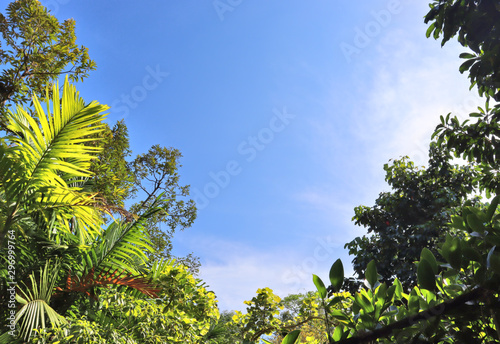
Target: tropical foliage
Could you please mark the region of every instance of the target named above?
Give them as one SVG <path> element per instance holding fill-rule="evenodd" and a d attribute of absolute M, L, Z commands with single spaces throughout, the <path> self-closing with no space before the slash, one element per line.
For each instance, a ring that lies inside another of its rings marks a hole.
<path fill-rule="evenodd" d="M 3 68 L 0 78 L 0 128 L 5 131 L 7 122 L 5 118 L 8 106 L 13 105 L 28 104 L 31 100 L 31 93 L 41 97 L 45 96 L 46 87 L 51 85 L 62 74 L 67 74 L 72 81 L 82 80 L 87 77 L 89 72 L 95 69 L 95 62 L 89 58 L 87 47 L 76 45 L 75 21 L 70 19 L 60 23 L 38 0 L 18 0 L 9 4 L 6 11 L 6 15 L 0 14 L 0 33 L 3 39 L 3 43 L 0 47 L 0 64 Z"/>
<path fill-rule="evenodd" d="M 219 317 L 214 294 L 207 291 L 202 282 L 194 278 L 183 265 L 170 261 L 164 261 L 153 264 L 149 277 L 160 288 L 155 298 L 143 298 L 115 287 L 102 289 L 96 304 L 83 315 L 72 312 L 65 325 L 54 328 L 46 328 L 40 331 L 38 336 L 34 338 L 34 343 L 50 343 L 56 341 L 63 343 L 174 343 L 198 343 L 209 330 L 211 324 Z"/>
<path fill-rule="evenodd" d="M 356 291 L 363 278 L 363 271 L 371 260 L 376 260 L 378 272 L 384 282 L 391 284 L 396 275 L 407 291 L 417 283 L 415 262 L 419 257 L 422 249 L 427 248 L 440 258 L 436 244 L 443 241 L 449 230 L 447 225 L 453 214 L 459 213 L 461 207 L 474 189 L 476 172 L 472 165 L 461 166 L 451 163 L 452 155 L 443 144 L 439 145 L 432 141 L 429 152 L 429 164 L 427 168 L 419 168 L 406 157 L 385 165 L 386 180 L 393 191 L 381 193 L 373 207 L 360 206 L 355 208 L 354 224 L 364 226 L 369 234 L 354 239 L 345 245 L 354 257 L 353 264 L 358 283 L 352 283 L 348 286 L 352 292 Z"/>
<path fill-rule="evenodd" d="M 112 211 L 91 190 L 89 169 L 91 160 L 100 149 L 94 145 L 88 145 L 102 128 L 103 111 L 108 108 L 95 102 L 86 105 L 66 79 L 61 97 L 57 83 L 47 95 L 45 107 L 34 97 L 34 116 L 19 106 L 16 113 L 8 112 L 7 123 L 11 135 L 3 138 L 0 153 L 1 246 L 3 263 L 0 273 L 2 280 L 2 319 L 8 319 L 11 310 L 15 310 L 15 321 L 19 324 L 18 331 L 5 321 L 1 324 L 4 334 L 0 338 L 5 342 L 23 341 L 50 342 L 60 339 L 69 342 L 99 342 L 120 341 L 130 343 L 140 338 L 140 342 L 196 343 L 209 329 L 210 325 L 218 316 L 215 297 L 181 265 L 173 261 L 150 262 L 147 254 L 153 250 L 146 228 L 147 222 L 167 207 L 161 196 L 151 200 L 138 216 L 128 216 L 103 224 L 103 214 L 111 215 Z M 15 282 L 15 303 L 10 301 L 7 288 Z"/>
<path fill-rule="evenodd" d="M 434 0 L 424 21 L 430 25 L 427 34 L 445 43 L 455 36 L 470 51 L 459 55 L 466 60 L 459 71 L 468 72 L 471 83 L 486 100 L 464 123 L 449 114 L 442 117 L 434 133 L 428 168 L 418 168 L 406 157 L 383 166 L 392 192 L 382 193 L 373 207 L 356 207 L 354 221 L 367 228 L 368 233 L 345 245 L 354 257 L 355 279 L 345 279 L 343 262 L 336 260 L 330 270 L 327 285 L 317 274 L 311 277 L 317 292 L 279 298 L 270 288 L 261 288 L 247 304 L 246 312 L 219 313 L 215 296 L 194 274 L 200 264 L 192 255 L 183 260 L 170 259 L 171 237 L 176 230 L 189 227 L 196 217 L 196 209 L 189 197 L 189 187 L 179 185 L 180 151 L 156 145 L 131 161 L 127 129 L 122 121 L 111 128 L 103 123 L 106 106 L 95 102 L 85 103 L 69 80 L 83 79 L 94 66 L 85 48 L 75 46 L 74 21 L 59 22 L 36 0 L 18 0 L 9 5 L 6 16 L 0 16 L 0 31 L 6 44 L 0 50 L 0 63 L 4 67 L 0 81 L 0 127 L 7 136 L 0 137 L 0 343 L 258 343 L 496 343 L 500 342 L 500 175 L 500 103 L 500 75 L 499 40 L 500 6 L 497 1 L 457 0 Z M 139 194 L 145 198 L 124 210 L 125 201 Z M 62 89 L 56 82 L 58 74 L 68 74 Z M 451 164 L 454 157 L 463 158 L 465 164 Z M 479 193 L 485 193 L 487 201 L 481 203 Z"/>

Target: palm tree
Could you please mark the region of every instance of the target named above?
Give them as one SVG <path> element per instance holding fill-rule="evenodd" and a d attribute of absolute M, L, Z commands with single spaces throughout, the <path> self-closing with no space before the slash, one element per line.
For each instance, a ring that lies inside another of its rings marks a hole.
<path fill-rule="evenodd" d="M 95 290 L 111 284 L 131 287 L 148 296 L 155 296 L 156 289 L 150 284 L 141 270 L 147 260 L 145 252 L 152 249 L 144 229 L 144 223 L 148 217 L 162 209 L 152 208 L 142 216 L 130 222 L 113 221 L 106 229 L 102 229 L 105 207 L 99 203 L 98 196 L 87 191 L 90 162 L 100 149 L 90 143 L 102 129 L 103 112 L 109 107 L 95 102 L 86 104 L 66 78 L 61 99 L 58 86 L 54 84 L 51 103 L 48 90 L 45 110 L 35 96 L 33 100 L 33 115 L 19 106 L 15 113 L 9 112 L 7 118 L 9 131 L 15 134 L 0 139 L 0 256 L 2 260 L 0 267 L 0 317 L 3 322 L 8 311 L 6 289 L 9 281 L 17 283 L 16 300 L 22 305 L 17 307 L 16 322 L 20 323 L 20 337 L 26 339 L 33 333 L 33 329 L 46 327 L 46 314 L 51 325 L 58 325 L 65 322 L 64 313 L 81 297 L 95 297 Z M 15 276 L 8 270 L 12 265 L 15 269 Z M 0 328 L 6 329 L 6 324 L 0 323 Z"/>

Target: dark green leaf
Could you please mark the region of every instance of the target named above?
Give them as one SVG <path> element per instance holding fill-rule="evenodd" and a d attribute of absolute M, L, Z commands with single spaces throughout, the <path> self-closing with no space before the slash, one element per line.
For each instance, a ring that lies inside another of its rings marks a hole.
<path fill-rule="evenodd" d="M 469 70 L 469 69 L 476 61 L 476 59 L 469 59 L 460 65 L 459 69 L 460 73 L 464 73 L 465 71 Z"/>
<path fill-rule="evenodd" d="M 433 274 L 436 275 L 438 274 L 438 265 L 435 257 L 432 252 L 428 249 L 424 247 L 421 253 L 420 261 L 424 260 L 427 261 L 432 269 Z"/>
<path fill-rule="evenodd" d="M 429 290 L 434 291 L 436 287 L 436 281 L 434 272 L 432 267 L 428 260 L 421 260 L 418 264 L 417 274 L 418 280 L 418 284 L 421 289 L 425 289 Z"/>
<path fill-rule="evenodd" d="M 458 56 L 461 58 L 468 59 L 477 57 L 473 54 L 467 53 L 462 53 Z"/>
<path fill-rule="evenodd" d="M 500 202 L 500 195 L 497 195 L 491 202 L 486 213 L 486 218 L 489 223 L 492 219 L 497 209 Z"/>
<path fill-rule="evenodd" d="M 467 215 L 467 223 L 472 230 L 480 233 L 484 233 L 485 229 L 484 225 L 483 224 L 476 214 L 475 214 L 472 213 Z"/>
<path fill-rule="evenodd" d="M 453 215 L 451 218 L 452 222 L 451 220 L 450 226 L 461 230 L 466 230 L 466 228 L 464 224 L 464 221 L 462 217 L 457 215 Z"/>
<path fill-rule="evenodd" d="M 454 269 L 460 270 L 461 266 L 461 259 L 462 255 L 461 251 L 460 238 L 453 238 L 449 235 L 447 235 L 446 240 L 441 250 L 441 254 Z"/>
<path fill-rule="evenodd" d="M 342 286 L 344 279 L 344 271 L 342 261 L 338 258 L 332 266 L 330 270 L 329 276 L 331 284 L 333 288 L 334 292 L 339 292 Z"/>

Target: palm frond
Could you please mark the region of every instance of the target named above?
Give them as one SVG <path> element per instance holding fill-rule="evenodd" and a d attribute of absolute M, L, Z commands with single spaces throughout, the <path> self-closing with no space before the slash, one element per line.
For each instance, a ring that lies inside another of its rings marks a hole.
<path fill-rule="evenodd" d="M 107 268 L 119 269 L 134 273 L 138 273 L 137 267 L 144 265 L 148 259 L 146 253 L 154 251 L 145 228 L 146 220 L 163 209 L 158 207 L 158 200 L 153 203 L 151 208 L 132 222 L 114 221 L 108 227 L 100 236 L 93 247 L 86 256 L 86 265 L 89 271 L 92 267 L 97 270 Z"/>
<path fill-rule="evenodd" d="M 108 269 L 96 274 L 92 268 L 89 273 L 82 278 L 76 276 L 72 276 L 70 271 L 67 278 L 65 289 L 57 288 L 60 292 L 78 292 L 83 293 L 90 297 L 95 298 L 94 289 L 97 287 L 101 287 L 110 285 L 121 286 L 132 288 L 150 297 L 158 298 L 157 294 L 160 290 L 153 285 L 148 279 L 140 275 L 135 275 L 123 271 Z"/>
<path fill-rule="evenodd" d="M 71 218 L 76 219 L 87 232 L 79 233 L 88 238 L 92 238 L 100 231 L 99 213 L 93 205 L 93 195 L 83 193 L 80 187 L 69 187 L 68 182 L 72 185 L 90 176 L 89 167 L 99 148 L 83 144 L 95 140 L 96 134 L 102 130 L 103 112 L 109 107 L 93 102 L 87 105 L 66 78 L 61 101 L 58 85 L 54 85 L 52 95 L 52 109 L 48 96 L 45 111 L 36 97 L 33 98 L 34 110 L 33 115 L 19 106 L 16 113 L 9 112 L 7 118 L 10 130 L 15 134 L 5 138 L 6 144 L 0 144 L 0 191 L 9 202 L 6 206 L 5 221 L 0 224 L 0 245 L 6 231 L 19 219 L 36 212 L 58 212 L 61 218 L 67 219 Z M 67 231 L 72 231 L 67 221 L 62 221 Z"/>

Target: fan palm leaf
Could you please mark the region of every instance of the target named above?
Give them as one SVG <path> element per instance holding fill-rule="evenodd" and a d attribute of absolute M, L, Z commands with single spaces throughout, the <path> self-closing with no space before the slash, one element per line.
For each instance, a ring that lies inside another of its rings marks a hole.
<path fill-rule="evenodd" d="M 50 305 L 50 301 L 54 291 L 58 276 L 59 264 L 53 264 L 48 260 L 43 269 L 40 269 L 39 278 L 38 282 L 33 274 L 30 275 L 31 287 L 23 289 L 19 288 L 20 293 L 16 295 L 16 300 L 23 305 L 18 311 L 16 315 L 16 323 L 20 323 L 20 336 L 26 339 L 32 334 L 33 330 L 40 327 L 45 329 L 46 325 L 46 313 L 52 326 L 56 326 L 66 322 L 65 318 L 57 313 Z"/>

